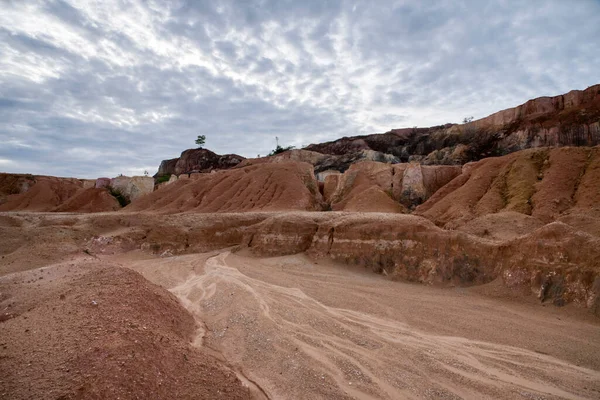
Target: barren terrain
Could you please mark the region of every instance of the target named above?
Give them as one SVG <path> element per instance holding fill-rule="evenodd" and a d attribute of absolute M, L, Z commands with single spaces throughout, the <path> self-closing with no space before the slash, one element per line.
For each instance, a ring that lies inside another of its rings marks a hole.
<path fill-rule="evenodd" d="M 0 215 L 0 316 L 0 363 L 3 398 L 129 398 L 241 398 L 474 399 L 594 399 L 600 396 L 600 321 L 592 310 L 574 301 L 560 308 L 529 295 L 529 284 L 510 288 L 492 268 L 489 280 L 474 286 L 456 281 L 432 281 L 433 286 L 396 281 L 385 268 L 375 275 L 366 259 L 340 264 L 338 254 L 364 253 L 372 241 L 360 239 L 360 235 L 393 241 L 389 234 L 458 247 L 457 253 L 482 254 L 510 244 L 501 235 L 516 236 L 503 227 L 484 240 L 469 232 L 450 233 L 417 216 L 343 213 L 266 213 L 161 215 L 144 213 L 67 214 L 7 213 Z M 319 231 L 328 232 L 331 226 L 337 227 L 333 242 L 322 251 Z M 552 237 L 537 234 L 532 241 L 552 243 Z M 514 228 L 536 234 L 538 225 Z"/>
<path fill-rule="evenodd" d="M 310 154 L 302 150 L 272 159 L 247 160 L 229 169 L 171 177 L 155 186 L 152 177 L 101 178 L 97 181 L 0 173 L 0 398 L 15 399 L 163 398 L 201 399 L 600 399 L 600 187 L 600 159 L 598 146 L 529 149 L 458 166 L 429 166 L 362 161 L 354 163 L 342 173 L 331 170 L 317 178 Z"/>
<path fill-rule="evenodd" d="M 316 263 L 301 255 L 264 259 L 222 252 L 209 255 L 188 255 L 165 259 L 123 260 L 125 265 L 140 272 L 150 280 L 164 284 L 174 293 L 201 324 L 194 344 L 216 350 L 253 380 L 269 398 L 361 398 L 365 399 L 432 398 L 505 398 L 594 398 L 600 395 L 600 325 L 586 313 L 567 313 L 533 304 L 524 304 L 483 298 L 476 290 L 438 289 L 386 281 L 361 269 L 352 269 L 327 262 Z"/>

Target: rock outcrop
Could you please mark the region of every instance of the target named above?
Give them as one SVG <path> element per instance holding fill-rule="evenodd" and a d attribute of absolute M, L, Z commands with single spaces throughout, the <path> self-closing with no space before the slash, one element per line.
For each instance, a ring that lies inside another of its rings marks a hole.
<path fill-rule="evenodd" d="M 353 164 L 362 161 L 374 161 L 393 164 L 400 162 L 399 158 L 392 155 L 370 150 L 362 150 L 339 155 L 323 154 L 314 151 L 294 149 L 272 156 L 253 159 L 247 159 L 238 166 L 254 165 L 268 163 L 274 163 L 294 161 L 305 162 L 313 165 L 315 174 L 320 182 L 324 182 L 325 175 L 334 171 L 344 172 Z"/>
<path fill-rule="evenodd" d="M 236 166 L 246 158 L 233 154 L 219 155 L 207 149 L 198 148 L 196 149 L 189 149 L 182 152 L 179 158 L 162 161 L 155 178 L 166 176 L 175 175 L 187 174 L 195 172 L 208 172 L 215 170 L 229 169 Z"/>
<path fill-rule="evenodd" d="M 569 146 L 594 146 L 600 144 L 600 85 L 594 85 L 582 91 L 575 90 L 563 95 L 552 97 L 543 97 L 531 100 L 520 106 L 495 113 L 485 118 L 461 125 L 449 124 L 428 128 L 416 128 L 394 129 L 386 133 L 342 138 L 331 142 L 309 145 L 306 150 L 333 155 L 344 155 L 367 150 L 371 150 L 398 157 L 402 162 L 415 161 L 425 164 L 462 164 L 491 156 L 503 155 L 527 148 Z"/>
<path fill-rule="evenodd" d="M 439 189 L 461 174 L 462 168 L 458 166 L 424 166 L 415 163 L 409 164 L 397 164 L 393 165 L 376 162 L 363 161 L 352 165 L 343 175 L 331 174 L 325 178 L 324 197 L 334 211 L 387 212 L 406 212 L 427 199 Z"/>
<path fill-rule="evenodd" d="M 107 188 L 109 188 L 111 183 L 111 178 L 103 177 L 96 179 L 94 187 L 98 189 Z"/>
<path fill-rule="evenodd" d="M 154 176 L 157 177 L 175 175 L 176 167 L 177 163 L 179 160 L 179 158 L 175 158 L 173 159 L 163 160 L 160 165 L 157 174 Z"/>
<path fill-rule="evenodd" d="M 143 195 L 151 193 L 154 191 L 154 180 L 152 177 L 144 176 L 136 176 L 130 177 L 124 176 L 120 176 L 110 180 L 109 188 L 117 192 L 123 196 L 129 201 L 133 201 Z M 97 182 L 96 186 L 98 186 Z"/>

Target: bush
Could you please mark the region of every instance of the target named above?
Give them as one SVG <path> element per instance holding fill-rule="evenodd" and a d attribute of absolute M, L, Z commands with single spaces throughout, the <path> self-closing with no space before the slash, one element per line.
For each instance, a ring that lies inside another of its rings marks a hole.
<path fill-rule="evenodd" d="M 171 174 L 168 174 L 160 176 L 155 179 L 155 184 L 158 184 L 166 182 L 170 180 L 171 176 Z"/>
<path fill-rule="evenodd" d="M 268 156 L 271 156 L 275 155 L 294 149 L 294 146 L 282 147 L 278 145 L 277 145 L 276 149 L 275 149 L 268 154 Z"/>
<path fill-rule="evenodd" d="M 131 201 L 118 189 L 111 187 L 108 188 L 110 194 L 117 199 L 122 208 L 128 205 Z"/>

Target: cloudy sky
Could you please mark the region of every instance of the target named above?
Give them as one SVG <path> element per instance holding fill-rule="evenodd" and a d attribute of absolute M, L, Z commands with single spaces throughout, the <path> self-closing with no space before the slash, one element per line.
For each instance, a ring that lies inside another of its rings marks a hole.
<path fill-rule="evenodd" d="M 460 121 L 465 115 L 479 118 L 538 96 L 554 95 L 600 83 L 600 0 L 409 1 L 405 0 L 334 1 L 318 0 L 171 0 L 0 0 L 0 171 L 83 177 L 141 174 L 145 169 L 154 174 L 161 159 L 177 157 L 182 150 L 193 147 L 196 135 L 207 135 L 207 147 L 219 153 L 236 153 L 250 158 L 274 149 L 277 135 L 282 145 L 300 146 L 344 136 L 387 131 L 392 128 L 433 125 Z"/>

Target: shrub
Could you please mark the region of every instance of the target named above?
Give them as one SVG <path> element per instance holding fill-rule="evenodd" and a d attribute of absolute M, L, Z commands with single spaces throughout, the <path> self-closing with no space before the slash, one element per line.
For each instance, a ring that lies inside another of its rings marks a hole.
<path fill-rule="evenodd" d="M 156 178 L 155 183 L 158 184 L 169 181 L 171 177 L 171 174 L 165 174 L 167 175 L 163 175 Z"/>
<path fill-rule="evenodd" d="M 279 145 L 277 145 L 276 149 L 275 149 L 268 154 L 268 156 L 272 156 L 278 154 L 294 149 L 294 146 L 282 147 Z"/>
<path fill-rule="evenodd" d="M 122 208 L 128 205 L 131 201 L 123 194 L 121 190 L 111 187 L 108 188 L 110 194 L 117 199 Z"/>

